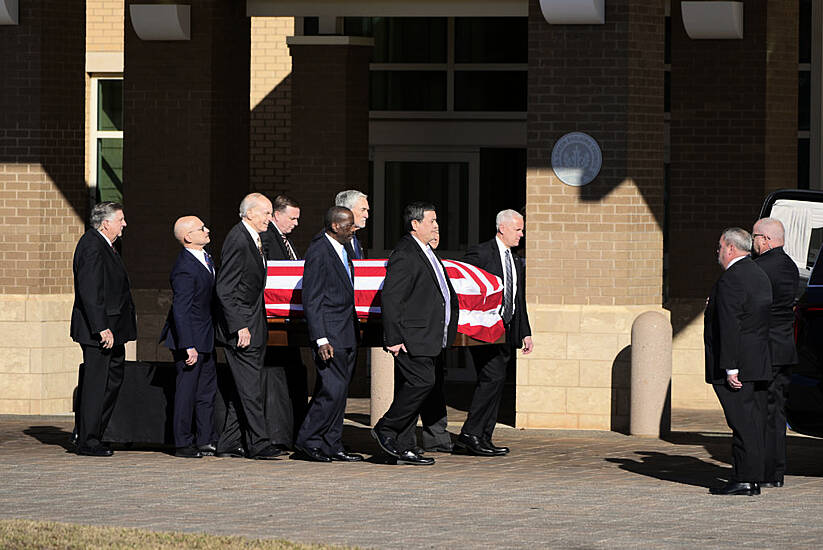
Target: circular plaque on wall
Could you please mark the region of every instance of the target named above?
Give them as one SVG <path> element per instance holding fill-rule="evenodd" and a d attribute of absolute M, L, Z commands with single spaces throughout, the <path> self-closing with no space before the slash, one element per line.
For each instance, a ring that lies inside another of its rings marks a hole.
<path fill-rule="evenodd" d="M 571 186 L 583 186 L 593 181 L 600 171 L 602 164 L 602 156 L 600 148 L 596 140 L 584 132 L 572 132 L 564 135 L 556 142 L 552 151 L 551 160 L 552 168 L 559 179 L 564 183 Z"/>

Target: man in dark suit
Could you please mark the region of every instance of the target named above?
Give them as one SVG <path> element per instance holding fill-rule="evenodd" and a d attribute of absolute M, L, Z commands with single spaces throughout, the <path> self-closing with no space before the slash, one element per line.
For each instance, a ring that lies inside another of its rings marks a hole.
<path fill-rule="evenodd" d="M 78 441 L 77 454 L 90 456 L 110 456 L 114 453 L 101 441 L 111 416 L 124 375 L 125 342 L 136 339 L 136 317 L 127 273 L 121 257 L 113 246 L 114 241 L 121 236 L 126 224 L 122 204 L 104 201 L 94 206 L 90 218 L 91 228 L 78 240 L 73 259 L 74 289 L 75 297 L 72 312 L 70 331 L 71 338 L 80 344 L 83 352 L 82 381 L 77 389 L 80 394 L 77 418 Z"/>
<path fill-rule="evenodd" d="M 459 451 L 481 456 L 505 455 L 509 452 L 509 448 L 493 445 L 492 434 L 495 427 L 506 378 L 507 367 L 517 348 L 522 348 L 525 355 L 534 349 L 525 298 L 525 271 L 521 259 L 513 254 L 511 249 L 519 244 L 524 228 L 524 218 L 515 210 L 503 210 L 496 215 L 496 236 L 491 240 L 469 248 L 463 260 L 501 278 L 504 289 L 500 313 L 506 329 L 506 343 L 469 347 L 470 352 L 477 374 L 477 383 L 468 415 L 455 446 Z"/>
<path fill-rule="evenodd" d="M 772 368 L 767 397 L 767 410 L 765 440 L 765 473 L 761 487 L 783 487 L 786 468 L 786 417 L 785 408 L 792 366 L 797 364 L 798 359 L 794 336 L 794 308 L 799 286 L 799 273 L 796 264 L 784 251 L 784 226 L 778 219 L 762 218 L 753 227 L 753 247 L 756 254 L 755 262 L 767 275 L 771 283 L 772 294 L 771 315 L 769 333 Z"/>
<path fill-rule="evenodd" d="M 266 315 L 263 296 L 267 269 L 260 233 L 266 231 L 272 215 L 272 204 L 263 194 L 251 193 L 244 198 L 239 209 L 241 221 L 230 230 L 224 241 L 221 257 L 221 267 L 216 279 L 216 291 L 222 310 L 218 325 L 218 338 L 225 346 L 226 357 L 237 389 L 239 404 L 229 402 L 224 426 L 217 445 L 217 456 L 247 456 L 257 459 L 273 459 L 283 452 L 271 444 L 264 417 L 263 393 L 261 389 L 261 371 L 268 338 Z M 247 446 L 247 454 L 243 450 L 240 421 Z"/>
<path fill-rule="evenodd" d="M 266 349 L 263 372 L 264 402 L 264 412 L 270 439 L 275 446 L 283 450 L 292 448 L 296 434 L 306 414 L 308 397 L 306 368 L 302 361 L 299 347 L 273 347 Z M 294 245 L 288 237 L 299 224 L 300 206 L 294 199 L 284 195 L 278 195 L 273 202 L 273 217 L 266 230 L 261 236 L 267 260 L 271 261 L 284 260 L 296 260 L 300 258 Z"/>
<path fill-rule="evenodd" d="M 174 225 L 174 235 L 183 247 L 170 273 L 170 281 L 173 292 L 173 302 L 161 335 L 161 340 L 172 351 L 177 372 L 174 402 L 173 429 L 176 451 L 176 456 L 186 458 L 201 458 L 204 454 L 213 455 L 216 450 L 213 435 L 214 400 L 217 388 L 214 348 L 214 327 L 212 315 L 216 272 L 211 257 L 204 248 L 210 241 L 209 230 L 197 216 L 186 216 L 178 219 Z M 193 420 L 196 425 L 196 438 L 193 432 Z"/>
<path fill-rule="evenodd" d="M 346 190 L 338 193 L 335 198 L 335 205 L 345 207 L 353 212 L 356 230 L 361 230 L 365 228 L 367 220 L 369 216 L 369 205 L 367 195 L 357 190 Z M 355 233 L 352 237 L 351 244 L 354 254 L 353 259 L 364 259 L 365 257 L 363 249 L 359 240 Z"/>
<path fill-rule="evenodd" d="M 343 422 L 349 383 L 354 371 L 357 352 L 358 325 L 354 297 L 354 269 L 351 260 L 353 253 L 350 244 L 355 229 L 353 213 L 345 207 L 333 206 L 325 214 L 325 229 L 314 238 L 306 253 L 303 276 L 302 301 L 317 370 L 317 380 L 307 415 L 298 432 L 295 446 L 309 460 L 321 462 L 342 461 L 348 462 L 363 461 L 362 455 L 345 452 L 342 443 Z"/>
<path fill-rule="evenodd" d="M 771 376 L 769 341 L 770 307 L 772 303 L 771 284 L 768 277 L 749 256 L 752 246 L 751 234 L 740 228 L 730 228 L 723 232 L 718 245 L 718 261 L 725 271 L 714 285 L 706 307 L 704 331 L 706 382 L 713 385 L 732 433 L 733 476 L 725 486 L 711 489 L 712 494 L 733 495 L 760 495 L 760 484 L 764 475 L 764 439 L 766 412 L 766 389 Z"/>
<path fill-rule="evenodd" d="M 395 384 L 394 399 L 388 410 L 373 428 L 372 434 L 386 453 L 397 459 L 397 463 L 425 465 L 434 464 L 434 459 L 422 456 L 401 444 L 398 439 L 415 422 L 423 403 L 435 385 L 435 364 L 439 357 L 456 336 L 459 308 L 458 300 L 442 264 L 428 244 L 439 232 L 435 207 L 430 203 L 416 202 L 408 205 L 404 210 L 404 224 L 408 233 L 401 237 L 387 263 L 386 275 L 381 295 L 385 348 L 395 356 Z"/>

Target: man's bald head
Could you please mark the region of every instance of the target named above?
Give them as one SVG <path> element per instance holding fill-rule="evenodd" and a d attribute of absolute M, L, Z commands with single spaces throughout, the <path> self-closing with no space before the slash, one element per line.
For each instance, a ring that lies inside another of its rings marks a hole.
<path fill-rule="evenodd" d="M 200 218 L 196 216 L 182 216 L 175 222 L 173 231 L 176 239 L 185 247 L 202 249 L 204 245 L 210 243 L 209 231 Z"/>
<path fill-rule="evenodd" d="M 773 218 L 762 218 L 755 223 L 753 229 L 754 249 L 757 254 L 761 254 L 773 248 L 780 247 L 784 245 L 785 232 L 783 224 L 780 220 Z"/>

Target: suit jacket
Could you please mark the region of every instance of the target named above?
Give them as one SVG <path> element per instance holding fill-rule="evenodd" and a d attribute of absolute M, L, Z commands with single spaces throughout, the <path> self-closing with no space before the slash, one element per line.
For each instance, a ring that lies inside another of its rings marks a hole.
<path fill-rule="evenodd" d="M 355 348 L 357 343 L 357 320 L 355 306 L 353 281 L 347 273 L 339 256 L 325 235 L 325 231 L 321 231 L 313 239 L 306 252 L 302 288 L 302 302 L 308 325 L 309 334 L 313 347 L 317 339 L 326 337 L 334 348 Z M 351 272 L 354 273 L 351 259 L 353 252 L 350 246 L 346 246 Z"/>
<path fill-rule="evenodd" d="M 122 259 L 96 229 L 89 229 L 79 240 L 75 250 L 73 261 L 74 289 L 75 296 L 72 312 L 70 331 L 71 338 L 78 343 L 86 345 L 97 345 L 100 341 L 99 333 L 106 329 L 112 330 L 115 346 L 136 339 L 137 333 L 135 309 L 130 290 L 130 282 Z"/>
<path fill-rule="evenodd" d="M 237 332 L 242 328 L 247 327 L 251 333 L 250 347 L 265 347 L 268 338 L 264 297 L 267 269 L 256 245 L 244 224 L 240 222 L 229 231 L 224 242 L 221 254 L 221 266 L 216 278 L 216 294 L 221 307 L 221 315 L 218 321 L 218 341 L 230 346 L 237 346 Z"/>
<path fill-rule="evenodd" d="M 428 258 L 412 235 L 408 232 L 399 240 L 388 261 L 384 283 L 381 295 L 384 342 L 387 347 L 403 343 L 410 355 L 435 356 L 441 353 L 445 323 L 445 305 L 436 274 Z M 447 345 L 451 345 L 456 335 L 459 310 L 458 298 L 446 274 L 446 281 L 450 295 L 451 314 L 448 328 Z"/>
<path fill-rule="evenodd" d="M 776 247 L 758 256 L 755 260 L 757 264 L 767 275 L 770 281 L 772 290 L 771 318 L 769 333 L 772 365 L 786 365 L 798 363 L 798 357 L 794 337 L 794 308 L 799 286 L 799 272 L 793 260 L 787 255 L 782 247 Z"/>
<path fill-rule="evenodd" d="M 180 252 L 170 274 L 170 281 L 173 292 L 173 302 L 161 334 L 161 339 L 167 347 L 173 350 L 182 350 L 194 348 L 200 353 L 211 353 L 214 349 L 214 334 L 213 309 L 215 298 L 215 276 L 191 253 L 184 248 Z"/>
<path fill-rule="evenodd" d="M 512 253 L 512 260 L 516 274 L 517 282 L 517 287 L 514 299 L 515 308 L 513 316 L 507 327 L 506 340 L 517 348 L 521 348 L 523 338 L 532 335 L 525 298 L 525 269 L 522 259 Z M 495 237 L 490 240 L 470 247 L 467 251 L 462 261 L 469 263 L 503 279 L 504 271 Z"/>
<path fill-rule="evenodd" d="M 365 255 L 359 240 L 355 233 L 352 238 L 351 243 L 351 247 L 354 253 L 353 259 L 365 259 Z"/>
<path fill-rule="evenodd" d="M 281 234 L 271 221 L 266 232 L 260 234 L 262 243 L 268 261 L 287 260 L 291 259 L 287 249 L 281 238 Z M 286 236 L 293 249 L 298 259 L 300 258 L 294 243 Z"/>
<path fill-rule="evenodd" d="M 770 310 L 772 301 L 771 284 L 767 276 L 750 257 L 746 256 L 724 271 L 713 287 L 704 315 L 704 332 L 706 383 L 721 384 L 726 381 L 726 370 L 739 369 L 738 377 L 742 382 L 771 379 L 771 365 L 769 347 L 769 332 Z"/>

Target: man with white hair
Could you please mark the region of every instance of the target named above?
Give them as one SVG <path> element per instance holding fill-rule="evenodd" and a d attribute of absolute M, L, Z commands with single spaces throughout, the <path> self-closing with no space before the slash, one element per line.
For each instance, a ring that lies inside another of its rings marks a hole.
<path fill-rule="evenodd" d="M 492 239 L 469 248 L 463 260 L 503 279 L 504 294 L 500 313 L 506 329 L 506 343 L 475 346 L 469 348 L 477 374 L 477 383 L 467 419 L 455 444 L 456 450 L 479 456 L 505 455 L 510 451 L 507 447 L 493 445 L 492 434 L 495 427 L 506 378 L 507 367 L 517 348 L 522 348 L 525 355 L 533 350 L 530 325 L 525 299 L 525 270 L 522 260 L 512 254 L 511 249 L 519 244 L 524 232 L 524 219 L 518 212 L 508 209 L 499 212 L 496 217 L 496 236 Z"/>
<path fill-rule="evenodd" d="M 354 214 L 355 226 L 358 230 L 365 228 L 367 220 L 369 216 L 369 204 L 366 195 L 359 191 L 355 190 L 345 190 L 337 194 L 335 198 L 335 205 L 347 208 Z M 364 254 L 361 245 L 355 234 L 352 238 L 351 243 L 355 255 L 353 259 L 364 259 Z"/>
<path fill-rule="evenodd" d="M 126 224 L 122 205 L 114 202 L 102 202 L 92 208 L 90 219 L 91 228 L 78 240 L 73 259 L 74 295 L 70 329 L 71 338 L 82 347 L 83 357 L 78 384 L 78 398 L 76 406 L 77 454 L 86 456 L 107 457 L 114 454 L 102 439 L 111 416 L 124 375 L 125 343 L 136 339 L 137 332 L 135 310 L 125 265 L 114 246 L 116 239 L 121 237 Z"/>
<path fill-rule="evenodd" d="M 721 404 L 728 424 L 732 431 L 733 474 L 725 486 L 709 490 L 712 494 L 727 495 L 760 495 L 760 483 L 764 478 L 764 437 L 766 413 L 766 386 L 771 377 L 769 341 L 770 308 L 772 301 L 771 284 L 767 276 L 750 257 L 752 239 L 748 232 L 739 228 L 729 228 L 722 233 L 717 246 L 718 260 L 724 271 L 712 289 L 704 315 L 705 374 L 707 383 L 711 384 Z"/>
<path fill-rule="evenodd" d="M 757 221 L 753 228 L 753 247 L 756 254 L 755 262 L 768 275 L 772 290 L 771 316 L 769 334 L 772 368 L 767 397 L 767 410 L 765 440 L 765 473 L 761 487 L 783 487 L 786 468 L 786 418 L 785 409 L 792 366 L 797 364 L 798 358 L 794 337 L 794 308 L 799 286 L 799 273 L 796 264 L 784 251 L 784 226 L 778 219 L 764 218 Z"/>
<path fill-rule="evenodd" d="M 226 358 L 237 388 L 238 402 L 230 402 L 227 406 L 226 420 L 217 445 L 216 456 L 237 457 L 246 456 L 257 459 L 272 459 L 284 452 L 271 444 L 265 421 L 261 375 L 268 336 L 264 297 L 267 269 L 267 263 L 260 234 L 266 231 L 272 218 L 272 202 L 261 193 L 250 193 L 242 200 L 239 209 L 241 221 L 230 230 L 225 239 L 221 255 L 222 263 L 216 279 L 216 293 L 222 308 L 222 316 L 218 325 L 218 339 L 225 347 Z M 249 448 L 244 450 L 241 445 L 244 438 Z M 245 437 L 241 437 L 241 420 L 242 427 Z M 236 410 L 242 406 L 242 413 Z"/>

